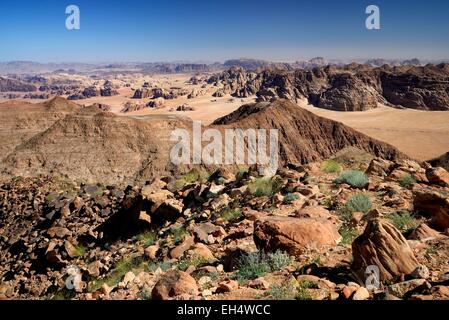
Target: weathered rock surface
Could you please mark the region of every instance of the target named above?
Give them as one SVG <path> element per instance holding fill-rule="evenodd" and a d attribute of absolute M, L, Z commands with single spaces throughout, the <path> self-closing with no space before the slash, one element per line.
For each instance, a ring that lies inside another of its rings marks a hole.
<path fill-rule="evenodd" d="M 415 190 L 413 194 L 414 196 L 414 207 L 415 211 L 425 215 L 429 215 L 431 217 L 430 226 L 433 226 L 435 229 L 443 231 L 449 228 L 449 192 L 443 190 L 439 190 L 427 188 L 421 188 Z"/>
<path fill-rule="evenodd" d="M 403 236 L 393 225 L 388 222 L 378 219 L 372 219 L 368 224 L 363 234 L 355 240 L 352 246 L 354 259 L 353 268 L 363 275 L 367 267 L 371 266 L 375 266 L 379 267 L 381 280 L 390 280 L 398 276 L 411 274 L 418 266 L 418 262 L 412 250 Z"/>
<path fill-rule="evenodd" d="M 336 226 L 330 221 L 323 219 L 302 218 L 276 217 L 268 217 L 254 222 L 254 240 L 257 246 L 261 249 L 268 252 L 274 252 L 278 250 L 285 251 L 294 256 L 299 256 L 308 249 L 313 249 L 320 250 L 337 245 L 341 239 Z"/>
<path fill-rule="evenodd" d="M 162 276 L 160 280 L 157 282 L 152 291 L 152 299 L 157 300 L 168 300 L 172 298 L 186 294 L 192 296 L 196 296 L 198 293 L 198 287 L 194 278 L 187 274 L 187 273 L 176 270 L 170 270 Z"/>

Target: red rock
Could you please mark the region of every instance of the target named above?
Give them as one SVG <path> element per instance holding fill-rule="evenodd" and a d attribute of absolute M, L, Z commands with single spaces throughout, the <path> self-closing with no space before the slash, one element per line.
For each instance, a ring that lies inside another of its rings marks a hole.
<path fill-rule="evenodd" d="M 426 175 L 429 182 L 433 184 L 439 185 L 443 187 L 449 187 L 449 172 L 448 172 L 444 169 L 440 167 L 436 167 L 438 168 L 431 168 L 427 170 L 426 171 Z"/>
<path fill-rule="evenodd" d="M 320 251 L 326 247 L 331 247 L 335 246 L 341 241 L 341 237 L 338 232 L 335 224 L 327 220 L 322 219 L 279 217 L 274 216 L 257 220 L 254 224 L 254 240 L 258 248 L 267 251 L 272 252 L 280 250 L 288 252 L 291 256 L 299 256 L 307 249 L 314 249 Z"/>
<path fill-rule="evenodd" d="M 369 221 L 364 233 L 353 242 L 352 247 L 354 259 L 353 267 L 363 279 L 367 266 L 375 266 L 379 267 L 380 275 L 381 280 L 390 280 L 396 276 L 409 275 L 417 268 L 419 264 L 412 250 L 403 236 L 391 223 L 380 219 L 374 219 Z"/>
<path fill-rule="evenodd" d="M 194 296 L 198 295 L 198 287 L 195 279 L 188 274 L 184 272 L 177 270 L 170 270 L 164 274 L 154 287 L 152 291 L 152 300 L 167 300 L 174 297 L 186 294 L 187 295 Z"/>

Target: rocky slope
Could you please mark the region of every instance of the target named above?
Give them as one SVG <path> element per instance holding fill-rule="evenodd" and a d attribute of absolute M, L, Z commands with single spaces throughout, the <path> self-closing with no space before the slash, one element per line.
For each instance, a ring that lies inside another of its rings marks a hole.
<path fill-rule="evenodd" d="M 15 146 L 13 151 L 2 160 L 2 173 L 11 176 L 33 176 L 52 173 L 79 181 L 100 181 L 104 183 L 130 183 L 147 179 L 157 174 L 170 172 L 171 166 L 169 159 L 170 146 L 173 144 L 168 140 L 173 129 L 182 127 L 183 122 L 178 120 L 171 121 L 166 119 L 158 120 L 139 119 L 120 117 L 94 107 L 84 108 L 63 117 L 41 132 Z"/>
<path fill-rule="evenodd" d="M 8 111 L 1 114 L 8 126 L 2 133 L 5 138 L 2 147 L 5 151 L 0 167 L 3 176 L 34 176 L 40 174 L 56 174 L 80 181 L 90 181 L 119 184 L 140 183 L 158 175 L 185 168 L 174 168 L 169 159 L 170 150 L 174 143 L 169 141 L 172 130 L 179 128 L 192 129 L 190 121 L 167 117 L 122 117 L 103 111 L 97 106 L 82 108 L 61 98 L 57 98 L 46 104 L 30 105 L 23 107 L 5 107 Z M 318 117 L 302 109 L 287 101 L 279 101 L 272 104 L 262 103 L 255 106 L 245 106 L 229 116 L 216 121 L 214 127 L 224 130 L 228 127 L 245 129 L 250 128 L 280 129 L 280 163 L 285 164 L 289 162 L 302 163 L 319 160 L 349 146 L 357 147 L 387 159 L 397 159 L 403 157 L 397 150 L 388 145 L 369 138 L 339 123 Z M 254 110 L 250 117 L 245 114 L 248 109 Z M 24 121 L 24 117 L 33 118 L 28 123 Z M 36 117 L 26 116 L 31 109 L 30 115 L 40 114 Z M 16 128 L 28 124 L 22 131 Z"/>
<path fill-rule="evenodd" d="M 449 189 L 431 181 L 446 181 L 448 173 L 437 168 L 423 167 L 412 161 L 389 161 L 379 158 L 365 161 L 359 154 L 341 154 L 328 161 L 280 169 L 272 179 L 260 177 L 254 167 L 234 174 L 217 171 L 204 178 L 192 171 L 189 175 L 177 177 L 169 176 L 154 180 L 143 187 L 129 187 L 124 190 L 113 186 L 74 184 L 67 181 L 50 177 L 32 179 L 18 178 L 0 184 L 0 299 L 79 299 L 83 300 L 146 299 L 226 300 L 230 299 L 327 300 L 449 300 L 449 232 Z M 364 186 L 339 182 L 340 171 L 354 170 L 354 166 L 365 172 L 368 183 Z M 373 264 L 379 268 L 378 281 L 372 281 L 366 271 Z"/>
<path fill-rule="evenodd" d="M 245 105 L 229 115 L 215 121 L 213 127 L 223 130 L 227 128 L 237 128 L 244 129 L 257 128 L 269 130 L 274 128 L 279 130 L 280 166 L 290 163 L 298 163 L 302 164 L 324 159 L 348 147 L 355 147 L 385 159 L 396 159 L 406 157 L 390 145 L 372 139 L 338 122 L 319 117 L 287 100 L 278 100 L 271 103 L 267 102 Z"/>
<path fill-rule="evenodd" d="M 0 104 L 0 117 L 1 127 L 0 131 L 1 135 L 0 144 L 0 160 L 3 160 L 9 153 L 13 151 L 15 147 L 25 142 L 34 136 L 50 128 L 54 123 L 68 115 L 78 111 L 81 107 L 62 98 L 57 98 L 48 102 L 37 104 L 33 104 L 21 102 L 6 102 Z"/>

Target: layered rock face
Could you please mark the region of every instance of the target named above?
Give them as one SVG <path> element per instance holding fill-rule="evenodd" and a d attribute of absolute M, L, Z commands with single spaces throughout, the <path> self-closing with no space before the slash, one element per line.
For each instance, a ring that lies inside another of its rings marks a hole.
<path fill-rule="evenodd" d="M 234 68 L 219 76 L 213 77 L 208 81 L 223 84 L 225 94 L 230 93 L 237 97 L 245 97 L 249 94 L 256 94 L 259 101 L 269 101 L 273 99 L 283 98 L 295 101 L 306 98 L 313 106 L 339 111 L 363 111 L 375 108 L 380 103 L 402 108 L 409 108 L 434 111 L 441 110 L 449 110 L 449 69 L 446 64 L 421 66 L 408 66 L 394 67 L 386 66 L 375 68 L 364 65 L 351 64 L 344 67 L 328 66 L 307 70 L 286 71 L 282 70 L 266 70 L 248 75 L 244 69 Z"/>
<path fill-rule="evenodd" d="M 11 79 L 7 79 L 0 77 L 0 92 L 30 92 L 37 91 L 37 87 L 31 84 L 27 84 L 20 81 Z"/>

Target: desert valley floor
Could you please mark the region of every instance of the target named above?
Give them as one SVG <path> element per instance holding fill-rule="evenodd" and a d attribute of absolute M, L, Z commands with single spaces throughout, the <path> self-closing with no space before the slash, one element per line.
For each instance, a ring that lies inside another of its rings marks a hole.
<path fill-rule="evenodd" d="M 340 122 L 364 134 L 392 145 L 412 158 L 421 161 L 425 161 L 438 157 L 449 150 L 449 112 L 443 111 L 434 111 L 430 112 L 410 109 L 399 109 L 380 105 L 375 109 L 357 112 L 344 112 L 328 110 L 312 106 L 304 100 L 298 103 L 299 106 L 319 116 Z M 132 97 L 133 91 L 129 88 L 121 88 L 118 95 L 110 97 L 103 97 L 99 96 L 81 100 L 77 103 L 85 105 L 99 103 L 111 106 L 111 111 L 120 116 L 133 117 L 146 116 L 172 116 L 187 117 L 193 120 L 201 120 L 205 126 L 217 119 L 234 111 L 244 104 L 255 101 L 256 96 L 245 98 L 233 98 L 228 95 L 221 97 L 213 97 L 214 89 L 208 87 L 204 95 L 189 99 L 185 96 L 170 100 L 166 100 L 163 108 L 145 108 L 138 111 L 125 113 L 121 112 L 124 103 L 133 101 Z M 168 88 L 176 86 L 185 86 L 192 75 L 158 75 L 151 77 L 142 77 L 135 80 L 136 85 L 148 82 Z M 177 106 L 187 104 L 192 107 L 194 111 L 176 111 Z M 26 100 L 25 101 L 36 103 L 36 100 Z M 7 102 L 7 100 L 0 98 L 0 102 Z M 201 88 L 193 86 L 194 90 Z M 190 90 L 192 85 L 187 86 Z"/>

